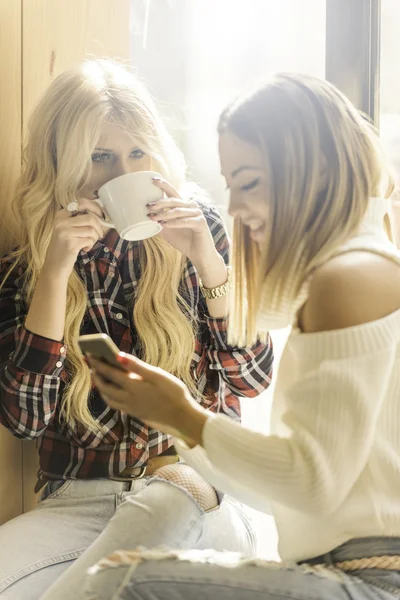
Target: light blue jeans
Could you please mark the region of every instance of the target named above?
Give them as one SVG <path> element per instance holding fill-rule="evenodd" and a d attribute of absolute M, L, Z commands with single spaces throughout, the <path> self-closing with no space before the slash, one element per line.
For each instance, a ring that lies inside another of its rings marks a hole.
<path fill-rule="evenodd" d="M 154 551 L 135 555 L 121 554 L 113 560 L 105 561 L 88 576 L 86 600 L 301 600 L 392 600 L 400 598 L 400 572 L 371 569 L 348 574 L 329 567 L 336 562 L 379 555 L 400 555 L 400 538 L 367 538 L 350 541 L 326 555 L 302 565 L 290 565 L 257 560 L 236 559 L 232 556 L 214 552 L 194 553 L 178 551 L 175 557 L 167 558 L 154 555 Z"/>
<path fill-rule="evenodd" d="M 34 510 L 22 515 L 0 527 L 0 598 L 10 600 L 37 600 L 41 598 L 55 600 L 80 600 L 83 596 L 87 569 L 105 556 L 120 548 L 152 547 L 159 545 L 182 548 L 213 548 L 254 552 L 255 541 L 249 520 L 239 504 L 224 497 L 219 507 L 209 512 L 204 512 L 185 489 L 179 487 L 168 481 L 155 478 L 144 478 L 126 482 L 100 479 L 59 482 L 53 482 L 45 492 L 45 497 Z"/>

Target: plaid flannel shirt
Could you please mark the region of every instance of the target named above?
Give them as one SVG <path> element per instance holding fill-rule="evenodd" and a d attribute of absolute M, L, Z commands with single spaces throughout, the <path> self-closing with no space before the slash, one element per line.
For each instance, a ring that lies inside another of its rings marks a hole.
<path fill-rule="evenodd" d="M 171 437 L 148 427 L 134 418 L 109 408 L 94 389 L 90 398 L 90 411 L 102 426 L 102 431 L 92 431 L 81 427 L 74 431 L 60 420 L 60 407 L 64 390 L 69 378 L 66 362 L 68 350 L 65 344 L 36 335 L 25 328 L 24 324 L 28 308 L 20 289 L 23 273 L 22 269 L 15 269 L 0 292 L 0 422 L 17 437 L 28 439 L 37 438 L 40 458 L 39 478 L 42 482 L 49 479 L 102 478 L 116 477 L 125 467 L 146 465 L 148 459 L 164 452 L 173 444 Z M 273 352 L 270 340 L 265 344 L 260 342 L 251 348 L 238 348 L 227 345 L 226 319 L 209 317 L 206 303 L 201 293 L 197 271 L 188 260 L 183 283 L 183 295 L 198 318 L 199 326 L 192 363 L 192 371 L 202 405 L 213 412 L 221 412 L 236 420 L 240 419 L 240 396 L 255 397 L 269 386 L 272 371 Z M 103 241 L 99 241 L 89 253 L 80 252 L 75 268 L 87 288 L 87 311 L 81 327 L 81 334 L 102 332 L 109 335 L 121 350 L 136 355 L 140 354 L 132 314 L 132 299 L 140 276 L 137 254 L 139 242 L 126 242 L 112 230 Z M 210 205 L 201 204 L 218 251 L 228 263 L 229 242 L 223 222 L 217 211 Z M 0 261 L 0 279 L 3 279 L 11 264 L 10 258 L 6 257 Z"/>

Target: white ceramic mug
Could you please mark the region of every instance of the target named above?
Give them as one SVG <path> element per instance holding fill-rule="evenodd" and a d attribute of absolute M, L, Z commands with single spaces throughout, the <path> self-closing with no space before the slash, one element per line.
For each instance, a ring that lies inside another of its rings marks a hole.
<path fill-rule="evenodd" d="M 141 171 L 133 173 L 125 174 L 109 181 L 98 190 L 99 202 L 105 209 L 112 223 L 106 223 L 109 227 L 114 227 L 122 238 L 129 241 L 143 240 L 152 237 L 161 231 L 162 227 L 159 223 L 152 221 L 148 216 L 149 209 L 146 204 L 159 200 L 163 197 L 163 191 L 152 182 L 153 177 L 162 177 L 159 173 L 150 171 Z"/>

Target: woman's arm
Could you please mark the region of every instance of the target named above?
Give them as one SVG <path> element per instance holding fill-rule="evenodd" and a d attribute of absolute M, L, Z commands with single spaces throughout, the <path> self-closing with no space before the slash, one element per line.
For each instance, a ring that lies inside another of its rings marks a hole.
<path fill-rule="evenodd" d="M 228 388 L 228 392 L 235 396 L 254 397 L 263 392 L 271 384 L 274 357 L 272 341 L 269 335 L 265 341 L 260 341 L 251 347 L 241 347 L 233 346 L 228 343 L 228 321 L 225 314 L 218 317 L 210 304 L 218 300 L 208 300 L 207 305 L 207 311 L 201 312 L 204 301 L 199 303 L 200 318 L 206 322 L 208 331 L 208 339 L 204 344 L 203 351 L 211 371 L 217 372 L 219 376 Z M 219 258 L 225 265 L 229 264 L 230 241 L 222 218 L 218 211 L 211 205 L 203 204 L 202 208 Z M 220 299 L 219 307 L 226 311 L 229 300 L 229 295 Z M 206 287 L 212 287 L 204 278 L 201 273 L 206 271 L 197 269 Z M 216 282 L 215 269 L 212 273 Z"/>
<path fill-rule="evenodd" d="M 93 360 L 94 381 L 105 400 L 114 408 L 130 414 L 177 437 L 176 448 L 185 460 L 195 468 L 219 490 L 235 495 L 243 501 L 262 511 L 269 502 L 276 502 L 306 513 L 330 514 L 334 512 L 350 491 L 366 464 L 374 439 L 375 428 L 385 396 L 386 383 L 393 365 L 393 348 L 389 346 L 384 350 L 378 349 L 367 356 L 351 356 L 341 359 L 325 361 L 286 392 L 285 398 L 287 409 L 282 418 L 289 432 L 288 437 L 268 436 L 244 428 L 223 415 L 212 415 L 197 405 L 189 397 L 182 383 L 170 375 L 132 358 L 122 358 L 124 366 L 133 372 L 129 375 Z M 340 431 L 340 444 L 336 437 Z"/>
<path fill-rule="evenodd" d="M 31 332 L 25 328 L 26 311 L 19 288 L 19 279 L 21 272 L 12 271 L 0 292 L 0 422 L 18 437 L 31 439 L 39 436 L 47 426 L 54 414 L 57 405 L 62 373 L 64 369 L 67 349 L 61 342 Z M 5 258 L 0 265 L 0 277 L 2 281 L 11 265 Z"/>
<path fill-rule="evenodd" d="M 46 338 L 61 342 L 64 336 L 64 332 L 66 305 L 68 281 L 68 276 L 50 271 L 44 268 L 39 276 L 32 299 L 25 323 L 25 327 L 31 332 Z"/>
<path fill-rule="evenodd" d="M 266 503 L 275 502 L 308 514 L 332 514 L 350 492 L 366 465 L 375 439 L 376 428 L 392 374 L 398 349 L 400 324 L 398 315 L 400 292 L 397 264 L 363 255 L 348 257 L 346 266 L 340 261 L 326 267 L 311 287 L 309 303 L 304 312 L 305 330 L 315 332 L 306 338 L 309 354 L 312 340 L 315 344 L 315 366 L 309 368 L 292 386 L 285 389 L 285 411 L 281 418 L 288 433 L 285 437 L 264 435 L 244 428 L 222 415 L 213 416 L 194 403 L 182 383 L 171 376 L 129 357 L 121 357 L 121 362 L 133 372 L 129 375 L 94 362 L 96 384 L 106 400 L 114 408 L 134 415 L 144 421 L 156 419 L 159 428 L 184 440 L 191 450 L 177 440 L 177 448 L 184 458 L 219 489 L 237 495 L 242 500 L 261 510 Z M 393 327 L 381 327 L 379 320 L 392 314 Z M 301 337 L 297 341 L 298 352 L 302 352 Z M 359 325 L 370 322 L 371 326 L 361 330 Z"/>
<path fill-rule="evenodd" d="M 28 312 L 24 304 L 18 287 L 23 274 L 14 270 L 6 280 L 0 291 L 0 387 L 1 391 L 0 422 L 19 437 L 32 438 L 39 436 L 53 417 L 57 406 L 62 374 L 65 364 L 67 349 L 63 342 L 68 281 L 80 249 L 90 249 L 103 232 L 96 215 L 102 215 L 99 206 L 87 199 L 79 201 L 81 210 L 89 212 L 74 217 L 65 210 L 60 211 L 56 217 L 52 236 L 43 267 L 37 281 Z M 5 279 L 11 265 L 9 260 L 4 259 L 0 268 L 0 280 Z"/>

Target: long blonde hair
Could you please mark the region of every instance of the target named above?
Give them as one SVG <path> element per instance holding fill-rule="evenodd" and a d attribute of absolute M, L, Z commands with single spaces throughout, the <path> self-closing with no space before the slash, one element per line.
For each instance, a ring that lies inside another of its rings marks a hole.
<path fill-rule="evenodd" d="M 12 268 L 22 265 L 25 272 L 25 286 L 24 293 L 29 304 L 45 258 L 57 212 L 79 196 L 79 191 L 89 179 L 91 171 L 91 155 L 98 140 L 103 122 L 109 119 L 119 122 L 133 135 L 145 152 L 151 156 L 153 167 L 172 183 L 176 188 L 181 189 L 185 181 L 185 163 L 182 155 L 160 119 L 150 96 L 139 80 L 121 65 L 109 60 L 93 60 L 85 62 L 77 69 L 64 72 L 50 86 L 39 103 L 30 120 L 22 174 L 13 209 L 21 225 L 20 241 Z M 163 368 L 179 377 L 195 392 L 195 388 L 190 368 L 194 350 L 196 326 L 194 315 L 180 292 L 180 285 L 186 261 L 181 254 L 160 237 L 145 240 L 140 246 L 139 257 L 141 276 L 134 299 L 133 318 L 140 342 L 142 358 L 152 364 Z M 70 277 L 68 284 L 64 342 L 69 345 L 66 366 L 70 376 L 62 401 L 61 414 L 70 428 L 80 425 L 97 430 L 99 425 L 91 415 L 88 402 L 91 388 L 90 374 L 78 345 L 80 327 L 87 308 L 87 291 L 75 270 Z"/>
<path fill-rule="evenodd" d="M 228 130 L 241 139 L 257 146 L 263 153 L 267 190 L 268 219 L 265 246 L 262 253 L 250 238 L 248 228 L 236 220 L 234 227 L 233 254 L 233 305 L 230 316 L 230 338 L 241 344 L 250 343 L 257 339 L 256 318 L 262 297 L 263 309 L 278 311 L 283 302 L 293 303 L 307 277 L 331 252 L 352 235 L 359 226 L 367 209 L 369 197 L 383 194 L 388 197 L 393 189 L 393 183 L 385 165 L 379 141 L 373 128 L 344 95 L 331 84 L 313 77 L 295 74 L 278 74 L 262 86 L 228 106 L 220 117 L 219 135 Z"/>

